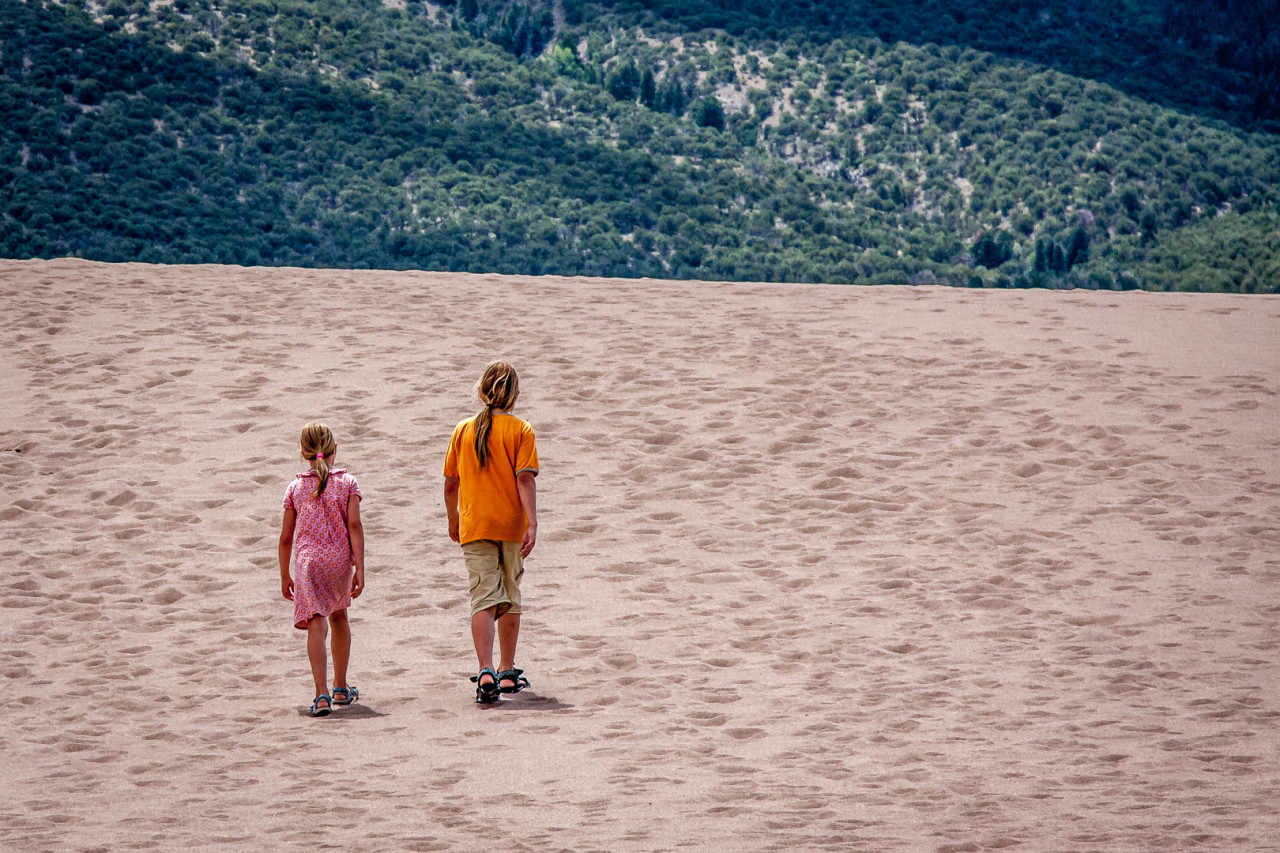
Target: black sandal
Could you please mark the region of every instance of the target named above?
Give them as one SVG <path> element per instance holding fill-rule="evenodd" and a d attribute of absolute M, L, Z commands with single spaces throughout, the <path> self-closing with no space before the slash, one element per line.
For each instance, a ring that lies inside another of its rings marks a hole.
<path fill-rule="evenodd" d="M 477 684 L 476 691 L 476 703 L 481 704 L 490 704 L 499 701 L 501 692 L 498 683 L 498 677 L 494 670 L 486 667 L 480 671 L 477 675 L 470 678 L 472 682 Z M 484 684 L 480 679 L 486 674 L 490 675 L 493 680 Z"/>
<path fill-rule="evenodd" d="M 512 686 L 499 686 L 500 692 L 506 694 L 512 694 L 517 693 L 530 686 L 529 680 L 523 676 L 523 670 L 514 668 L 497 673 L 496 677 L 498 682 L 507 681 L 513 682 Z"/>

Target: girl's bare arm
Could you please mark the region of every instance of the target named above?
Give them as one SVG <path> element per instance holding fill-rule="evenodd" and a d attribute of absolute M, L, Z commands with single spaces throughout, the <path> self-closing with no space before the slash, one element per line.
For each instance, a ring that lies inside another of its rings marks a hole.
<path fill-rule="evenodd" d="M 281 532 L 278 545 L 278 554 L 281 582 L 281 589 L 283 597 L 288 600 L 293 600 L 293 584 L 289 569 L 291 557 L 296 519 L 296 512 L 291 507 L 284 511 Z"/>
<path fill-rule="evenodd" d="M 359 597 L 365 587 L 365 572 L 364 535 L 362 522 L 360 516 L 360 498 L 355 495 L 351 495 L 348 500 L 348 506 L 347 525 L 355 569 L 351 593 L 353 598 Z"/>

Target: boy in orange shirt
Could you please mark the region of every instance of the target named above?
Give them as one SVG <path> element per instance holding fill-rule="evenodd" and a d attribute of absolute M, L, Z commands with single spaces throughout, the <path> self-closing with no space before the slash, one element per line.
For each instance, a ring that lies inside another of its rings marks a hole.
<path fill-rule="evenodd" d="M 534 548 L 537 530 L 535 477 L 539 471 L 534 432 L 528 423 L 510 414 L 519 394 L 519 377 L 511 365 L 500 361 L 489 364 L 475 388 L 485 410 L 457 425 L 451 437 L 444 465 L 444 497 L 451 539 L 461 544 L 468 571 L 471 600 L 471 633 L 481 671 L 470 680 L 476 683 L 477 703 L 498 702 L 501 693 L 517 693 L 530 683 L 514 665 L 521 615 L 520 580 L 523 574 L 523 560 Z M 492 655 L 495 633 L 499 644 L 500 666 L 495 672 Z"/>

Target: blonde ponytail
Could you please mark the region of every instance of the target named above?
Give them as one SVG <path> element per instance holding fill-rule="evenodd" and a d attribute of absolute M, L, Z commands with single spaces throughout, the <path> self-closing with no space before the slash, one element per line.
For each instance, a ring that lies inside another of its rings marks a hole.
<path fill-rule="evenodd" d="M 302 455 L 309 463 L 318 476 L 318 484 L 313 496 L 318 497 L 324 492 L 333 460 L 336 453 L 337 444 L 332 432 L 327 425 L 317 422 L 312 422 L 303 427 L 300 439 L 300 447 Z"/>
<path fill-rule="evenodd" d="M 476 393 L 485 407 L 475 418 L 475 451 L 480 468 L 484 470 L 489 459 L 488 441 L 492 426 L 494 410 L 509 411 L 514 405 L 519 393 L 519 378 L 514 368 L 508 362 L 496 361 L 488 365 L 476 387 Z"/>
<path fill-rule="evenodd" d="M 475 420 L 475 451 L 480 468 L 484 469 L 487 464 L 489 455 L 488 446 L 488 439 L 492 425 L 492 407 L 487 405 L 485 409 L 478 413 Z"/>

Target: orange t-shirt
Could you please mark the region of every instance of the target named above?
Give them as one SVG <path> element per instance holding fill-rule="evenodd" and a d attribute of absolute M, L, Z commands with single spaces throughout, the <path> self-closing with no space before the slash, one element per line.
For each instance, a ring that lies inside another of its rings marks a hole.
<path fill-rule="evenodd" d="M 460 542 L 465 543 L 482 539 L 520 542 L 527 528 L 527 520 L 516 486 L 518 473 L 529 471 L 537 474 L 539 469 L 533 429 L 527 422 L 509 414 L 495 414 L 488 440 L 489 460 L 483 471 L 479 466 L 475 450 L 475 416 L 457 424 L 450 441 L 443 469 L 444 477 L 459 481 Z"/>

